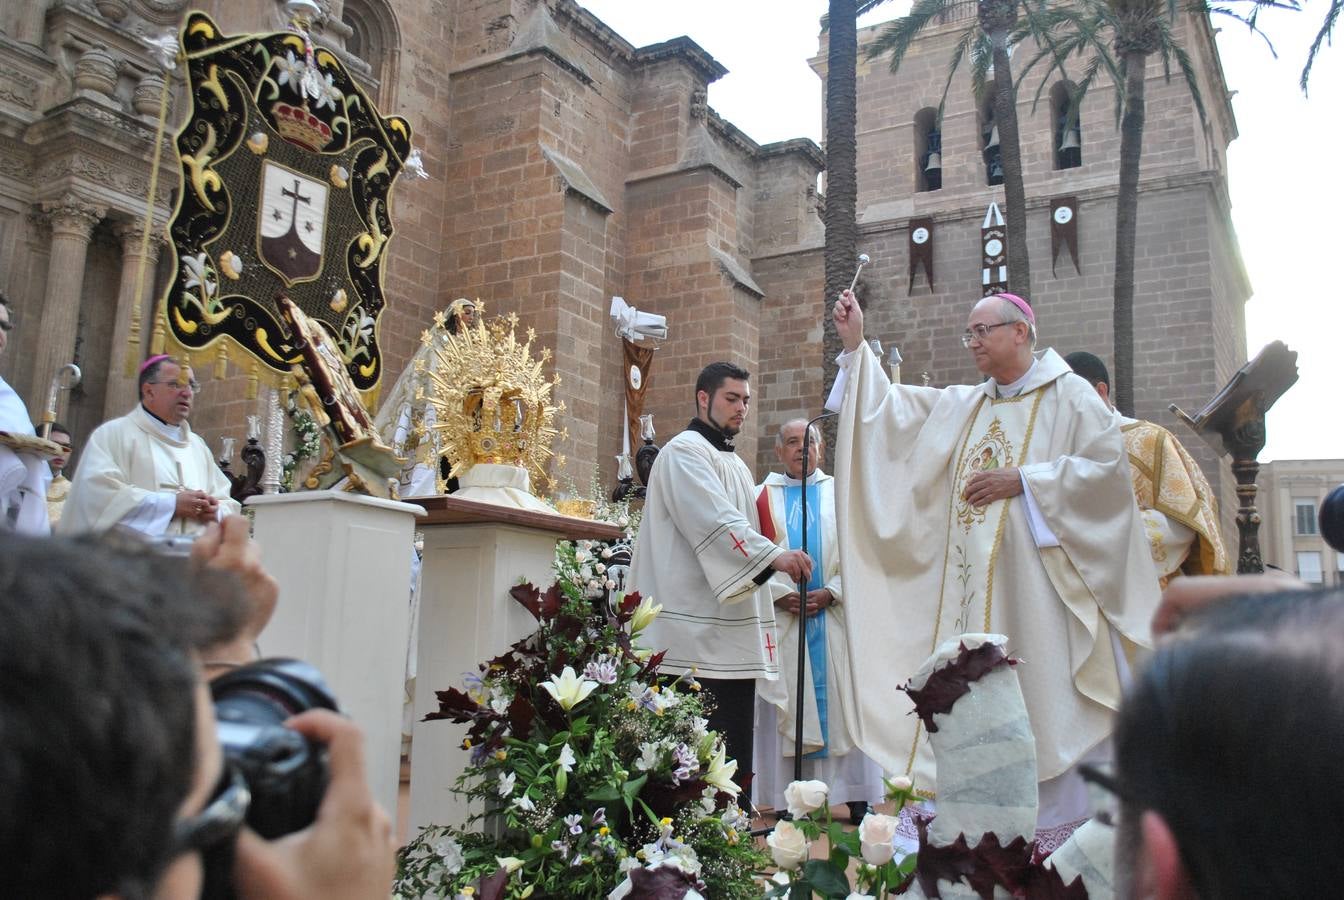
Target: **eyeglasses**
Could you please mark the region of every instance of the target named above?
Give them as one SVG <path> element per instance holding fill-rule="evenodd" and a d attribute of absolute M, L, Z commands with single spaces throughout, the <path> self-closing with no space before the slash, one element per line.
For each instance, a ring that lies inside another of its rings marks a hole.
<path fill-rule="evenodd" d="M 152 381 L 146 383 L 153 385 L 166 385 L 180 391 L 184 387 L 190 390 L 191 393 L 195 394 L 200 392 L 201 388 L 200 384 L 193 379 L 184 385 L 176 381 Z"/>
<path fill-rule="evenodd" d="M 989 336 L 990 332 L 994 329 L 1008 325 L 1016 324 L 1016 322 L 1003 322 L 991 325 L 978 324 L 964 332 L 961 337 L 961 342 L 964 348 L 969 348 L 973 340 L 983 343 Z"/>
<path fill-rule="evenodd" d="M 233 838 L 243 826 L 251 800 L 251 794 L 242 777 L 235 767 L 226 765 L 214 794 L 205 808 L 194 816 L 178 820 L 174 826 L 174 855 L 192 851 L 205 851 Z"/>
<path fill-rule="evenodd" d="M 7 319 L 0 319 L 0 331 L 9 332 L 14 328 L 13 322 Z"/>

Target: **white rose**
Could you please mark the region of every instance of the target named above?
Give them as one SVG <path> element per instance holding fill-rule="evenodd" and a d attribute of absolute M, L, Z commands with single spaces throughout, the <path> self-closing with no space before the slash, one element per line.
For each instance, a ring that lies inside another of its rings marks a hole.
<path fill-rule="evenodd" d="M 899 794 L 909 792 L 913 786 L 912 780 L 906 776 L 898 776 L 890 779 L 884 779 L 886 787 L 886 793 L 888 800 Z"/>
<path fill-rule="evenodd" d="M 766 840 L 771 850 L 772 858 L 776 865 L 785 870 L 795 869 L 808 859 L 810 854 L 810 846 L 803 833 L 792 822 L 780 821 Z"/>
<path fill-rule="evenodd" d="M 784 795 L 789 813 L 796 818 L 812 813 L 827 803 L 828 786 L 823 782 L 815 780 L 808 781 L 795 781 L 789 784 L 785 791 Z"/>
<path fill-rule="evenodd" d="M 861 854 L 865 862 L 876 867 L 890 862 L 894 855 L 894 839 L 898 819 L 890 815 L 871 813 L 864 817 L 859 827 L 859 834 L 861 845 Z"/>

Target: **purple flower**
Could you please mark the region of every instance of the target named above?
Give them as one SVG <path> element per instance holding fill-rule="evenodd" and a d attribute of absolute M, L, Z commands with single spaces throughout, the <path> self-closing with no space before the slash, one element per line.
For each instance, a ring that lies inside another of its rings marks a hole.
<path fill-rule="evenodd" d="M 582 819 L 582 815 L 578 813 L 564 816 L 564 821 L 572 835 L 579 835 L 584 831 L 581 823 Z"/>
<path fill-rule="evenodd" d="M 614 684 L 618 679 L 617 669 L 614 661 L 608 655 L 603 654 L 590 661 L 585 668 L 583 677 L 601 684 Z"/>

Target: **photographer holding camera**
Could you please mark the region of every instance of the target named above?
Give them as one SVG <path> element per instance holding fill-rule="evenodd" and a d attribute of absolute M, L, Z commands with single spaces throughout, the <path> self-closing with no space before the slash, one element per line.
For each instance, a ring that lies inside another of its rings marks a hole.
<path fill-rule="evenodd" d="M 275 605 L 274 582 L 259 568 L 242 519 L 211 528 L 194 549 L 195 563 L 94 539 L 0 539 L 0 760 L 0 890 L 0 896 L 167 898 L 224 897 L 307 898 L 387 897 L 395 863 L 390 824 L 366 785 L 361 730 L 329 709 L 313 708 L 289 718 L 286 696 L 320 700 L 326 688 L 307 666 L 273 661 L 251 664 L 255 638 Z M 253 734 L 274 742 L 279 722 L 303 748 L 293 771 L 318 765 L 326 771 L 308 798 L 307 825 L 269 841 L 244 824 L 252 794 L 290 797 L 292 772 L 278 759 L 268 781 L 252 784 L 240 747 L 222 745 L 204 669 L 234 676 L 233 706 L 272 707 L 270 720 L 249 723 Z M 290 685 L 276 697 L 254 687 L 258 677 Z"/>

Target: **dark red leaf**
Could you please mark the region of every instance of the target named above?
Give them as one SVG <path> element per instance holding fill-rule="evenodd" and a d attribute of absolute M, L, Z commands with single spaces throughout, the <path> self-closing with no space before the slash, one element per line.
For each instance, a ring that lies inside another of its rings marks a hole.
<path fill-rule="evenodd" d="M 541 619 L 545 621 L 552 619 L 558 614 L 565 597 L 558 583 L 551 586 L 542 598 L 540 607 Z"/>
<path fill-rule="evenodd" d="M 628 896 L 642 900 L 682 900 L 691 889 L 700 887 L 692 876 L 670 864 L 654 869 L 637 868 L 630 871 L 632 890 Z"/>
<path fill-rule="evenodd" d="M 623 596 L 618 608 L 617 621 L 623 624 L 632 618 L 642 599 L 639 591 L 635 591 L 626 594 Z"/>
<path fill-rule="evenodd" d="M 509 725 L 513 735 L 520 740 L 527 740 L 530 733 L 535 714 L 535 710 L 528 698 L 521 692 L 516 695 L 509 705 L 507 712 Z"/>
<path fill-rule="evenodd" d="M 456 688 L 450 688 L 443 691 L 437 691 L 436 696 L 439 702 L 439 711 L 426 714 L 423 721 L 446 719 L 459 723 L 469 722 L 482 711 L 482 707 L 466 693 Z"/>
<path fill-rule="evenodd" d="M 539 622 L 542 618 L 542 608 L 539 590 L 530 583 L 525 583 L 512 587 L 509 592 L 511 597 L 526 608 Z"/>
<path fill-rule="evenodd" d="M 1021 896 L 1032 869 L 1031 859 L 1034 843 L 1020 836 L 1005 846 L 1000 845 L 997 834 L 985 833 L 974 848 L 969 847 L 964 834 L 950 845 L 941 847 L 929 844 L 927 838 L 928 820 L 916 819 L 919 836 L 919 848 L 915 876 L 927 897 L 940 897 L 937 881 L 964 882 L 985 900 L 992 900 L 995 886 L 1000 886 L 1015 896 Z"/>
<path fill-rule="evenodd" d="M 998 644 L 986 643 L 973 650 L 968 650 L 963 643 L 957 658 L 934 672 L 922 689 L 911 688 L 908 684 L 902 688 L 915 704 L 915 714 L 920 717 L 929 733 L 936 733 L 938 729 L 933 720 L 934 714 L 944 714 L 950 711 L 958 699 L 969 691 L 970 685 L 991 671 L 1003 665 L 1016 665 L 1017 659 L 1008 656 Z"/>
<path fill-rule="evenodd" d="M 479 888 L 476 894 L 483 900 L 502 900 L 508 880 L 508 873 L 506 869 L 501 867 L 489 876 L 484 876 L 480 879 Z"/>

